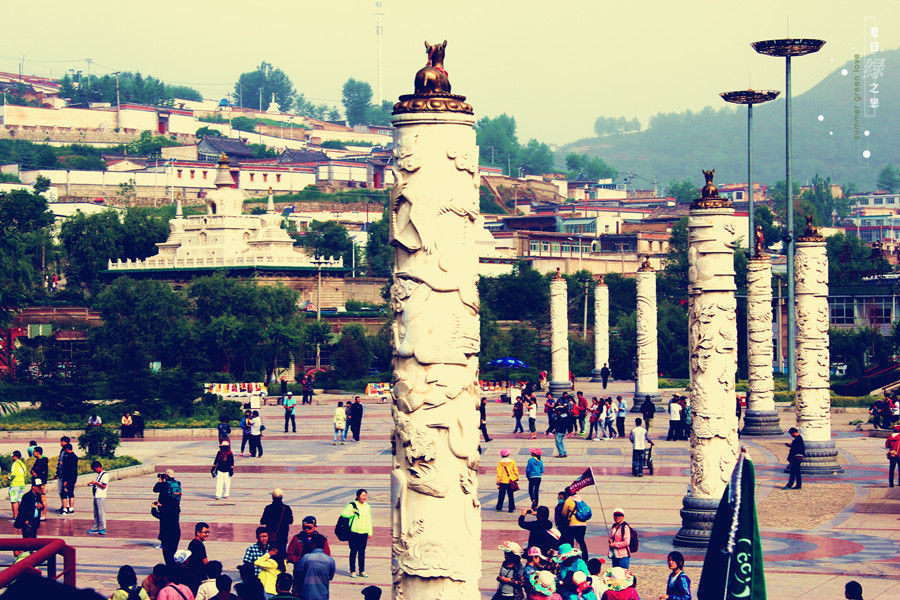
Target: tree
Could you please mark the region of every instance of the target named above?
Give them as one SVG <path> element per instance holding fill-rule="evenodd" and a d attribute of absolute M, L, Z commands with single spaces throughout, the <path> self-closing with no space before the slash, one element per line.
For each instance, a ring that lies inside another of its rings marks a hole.
<path fill-rule="evenodd" d="M 367 235 L 366 254 L 366 259 L 369 275 L 375 277 L 390 277 L 392 273 L 394 257 L 394 251 L 389 242 L 390 212 L 386 209 L 380 220 L 370 224 Z"/>
<path fill-rule="evenodd" d="M 569 153 L 565 160 L 568 171 L 567 175 L 570 180 L 579 179 L 583 179 L 596 180 L 616 177 L 618 173 L 599 157 L 590 157 L 584 154 Z"/>
<path fill-rule="evenodd" d="M 121 223 L 123 244 L 122 245 L 123 255 L 117 258 L 136 260 L 142 260 L 158 253 L 157 244 L 167 240 L 169 233 L 168 219 L 157 215 L 145 208 L 139 207 L 128 208 Z"/>
<path fill-rule="evenodd" d="M 367 108 L 366 113 L 365 122 L 370 125 L 375 126 L 390 126 L 392 117 L 393 107 L 393 103 L 384 99 L 380 106 L 371 105 Z"/>
<path fill-rule="evenodd" d="M 86 288 L 95 288 L 101 271 L 105 270 L 109 261 L 123 256 L 123 239 L 119 214 L 113 210 L 106 211 L 88 216 L 79 211 L 61 223 L 59 238 L 66 261 L 65 272 L 69 287 L 80 285 Z"/>
<path fill-rule="evenodd" d="M 332 366 L 341 378 L 360 378 L 366 375 L 372 362 L 372 352 L 362 326 L 358 324 L 350 324 L 343 327 L 340 338 L 332 349 Z"/>
<path fill-rule="evenodd" d="M 774 215 L 767 205 L 757 204 L 754 207 L 754 221 L 755 225 L 761 226 L 764 238 L 764 244 L 766 248 L 774 244 L 782 239 L 783 232 L 782 228 L 774 225 Z"/>
<path fill-rule="evenodd" d="M 700 188 L 695 185 L 688 177 L 681 181 L 671 180 L 666 186 L 664 192 L 668 197 L 673 197 L 679 203 L 689 203 L 700 196 Z"/>
<path fill-rule="evenodd" d="M 211 128 L 207 126 L 204 126 L 197 129 L 195 133 L 195 137 L 199 138 L 208 137 L 224 137 L 220 131 Z"/>
<path fill-rule="evenodd" d="M 512 273 L 500 275 L 496 277 L 480 277 L 478 285 L 482 305 L 487 307 L 498 320 L 538 320 L 547 318 L 549 311 L 549 281 L 525 261 L 514 264 Z"/>
<path fill-rule="evenodd" d="M 511 174 L 510 170 L 517 167 L 520 147 L 516 134 L 516 126 L 515 119 L 505 114 L 493 118 L 485 117 L 478 121 L 476 128 L 476 142 L 479 148 L 481 163 L 503 167 L 507 174 Z"/>
<path fill-rule="evenodd" d="M 118 74 L 118 102 L 123 102 L 172 107 L 174 98 L 196 101 L 202 101 L 202 95 L 192 88 L 181 85 L 173 86 L 151 76 L 144 77 L 139 73 L 125 71 Z M 117 78 L 113 75 L 93 76 L 88 77 L 80 72 L 66 74 L 60 81 L 60 95 L 74 103 L 105 102 L 115 105 L 117 101 Z"/>
<path fill-rule="evenodd" d="M 551 172 L 554 168 L 554 156 L 548 145 L 540 142 L 532 138 L 524 148 L 520 151 L 520 165 L 526 174 L 538 175 Z"/>
<path fill-rule="evenodd" d="M 168 137 L 160 135 L 154 135 L 149 131 L 142 131 L 139 137 L 126 144 L 125 149 L 127 154 L 139 156 L 158 156 L 161 152 L 161 148 L 166 147 L 175 146 L 179 144 Z"/>
<path fill-rule="evenodd" d="M 351 125 L 365 123 L 367 112 L 370 106 L 372 97 L 372 90 L 370 85 L 366 82 L 349 78 L 344 84 L 342 90 L 342 102 L 347 121 Z"/>
<path fill-rule="evenodd" d="M 241 74 L 234 86 L 234 97 L 242 106 L 261 110 L 267 110 L 274 96 L 275 100 L 282 111 L 290 111 L 294 106 L 296 99 L 296 92 L 292 82 L 282 70 L 264 61 L 255 70 Z"/>
<path fill-rule="evenodd" d="M 336 257 L 343 257 L 345 267 L 352 265 L 353 244 L 346 229 L 338 223 L 333 221 L 322 221 L 312 220 L 305 233 L 297 237 L 296 243 L 305 248 L 315 256 Z"/>
<path fill-rule="evenodd" d="M 885 258 L 856 237 L 839 234 L 827 238 L 826 243 L 829 271 L 829 283 L 833 285 L 844 285 L 858 283 L 863 277 L 886 273 L 890 270 L 890 266 Z"/>
<path fill-rule="evenodd" d="M 879 189 L 893 194 L 900 186 L 900 169 L 897 168 L 890 164 L 886 164 L 879 173 L 876 185 Z"/>

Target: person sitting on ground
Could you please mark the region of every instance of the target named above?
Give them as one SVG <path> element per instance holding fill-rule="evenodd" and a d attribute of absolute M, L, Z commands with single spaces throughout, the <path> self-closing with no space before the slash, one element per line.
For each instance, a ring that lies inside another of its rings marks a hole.
<path fill-rule="evenodd" d="M 165 565 L 161 563 L 154 565 L 152 572 L 142 581 L 141 586 L 147 593 L 149 600 L 156 600 L 157 596 L 159 592 L 165 584 Z"/>
<path fill-rule="evenodd" d="M 265 592 L 268 597 L 276 594 L 276 581 L 279 574 L 285 573 L 285 569 L 284 556 L 276 546 L 271 546 L 266 554 L 259 557 L 253 564 L 260 569 L 258 577 L 263 586 Z"/>
<path fill-rule="evenodd" d="M 293 576 L 288 573 L 282 573 L 277 576 L 275 584 L 276 594 L 268 599 L 271 600 L 294 600 L 297 598 L 291 592 L 293 585 Z"/>
<path fill-rule="evenodd" d="M 175 567 L 164 567 L 164 578 L 165 584 L 160 590 L 157 596 L 157 600 L 194 600 L 194 594 L 186 584 L 179 582 L 177 572 Z"/>
<path fill-rule="evenodd" d="M 849 582 L 845 584 L 845 600 L 863 600 L 863 591 L 861 586 L 858 582 L 854 580 Z"/>
<path fill-rule="evenodd" d="M 137 578 L 134 569 L 129 565 L 122 565 L 119 569 L 117 576 L 117 581 L 119 588 L 111 595 L 110 600 L 151 600 L 145 589 L 137 585 Z"/>
<path fill-rule="evenodd" d="M 614 567 L 605 572 L 601 578 L 607 589 L 602 595 L 601 600 L 641 600 L 636 590 L 636 579 L 630 571 L 621 567 Z"/>
<path fill-rule="evenodd" d="M 216 600 L 238 600 L 238 597 L 232 593 L 232 578 L 223 574 L 216 578 L 215 582 L 217 593 L 213 598 Z"/>
<path fill-rule="evenodd" d="M 195 600 L 213 600 L 219 593 L 216 582 L 218 577 L 222 574 L 222 563 L 218 561 L 213 560 L 208 562 L 204 565 L 205 577 L 198 589 Z"/>

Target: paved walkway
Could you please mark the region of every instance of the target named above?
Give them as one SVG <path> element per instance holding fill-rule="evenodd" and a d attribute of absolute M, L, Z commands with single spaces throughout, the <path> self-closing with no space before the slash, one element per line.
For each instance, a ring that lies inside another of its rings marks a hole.
<path fill-rule="evenodd" d="M 210 522 L 209 558 L 221 560 L 232 576 L 245 548 L 254 541 L 254 531 L 272 488 L 281 487 L 298 523 L 308 513 L 316 516 L 324 533 L 332 538 L 337 515 L 359 487 L 368 488 L 376 527 L 367 555 L 368 580 L 348 578 L 347 545 L 331 539 L 339 570 L 332 588 L 333 598 L 359 598 L 359 589 L 370 584 L 380 585 L 387 595 L 390 589 L 389 482 L 390 404 L 367 403 L 361 442 L 332 446 L 330 420 L 334 404 L 297 407 L 299 434 L 282 434 L 281 408 L 268 406 L 262 411 L 267 424 L 264 458 L 238 457 L 231 498 L 217 502 L 208 468 L 216 449 L 215 440 L 167 439 L 126 441 L 121 451 L 157 465 L 158 471 L 173 467 L 185 490 L 182 505 L 182 547 L 186 547 L 198 520 Z M 843 584 L 852 578 L 862 582 L 867 599 L 897 597 L 900 591 L 900 487 L 887 490 L 883 440 L 866 437 L 848 424 L 854 414 L 834 414 L 835 437 L 846 472 L 839 476 L 809 480 L 824 483 L 796 500 L 814 503 L 840 484 L 852 484 L 855 493 L 833 518 L 811 528 L 775 529 L 762 522 L 770 597 L 826 600 L 843 598 Z M 542 490 L 543 503 L 553 506 L 555 493 L 591 465 L 599 484 L 582 492 L 595 511 L 588 529 L 588 547 L 605 557 L 604 513 L 609 520 L 613 506 L 624 506 L 629 521 L 641 532 L 641 551 L 632 562 L 636 573 L 663 565 L 680 522 L 679 510 L 688 482 L 688 443 L 659 441 L 654 452 L 655 476 L 636 479 L 630 476 L 630 447 L 625 440 L 599 441 L 567 440 L 569 458 L 555 459 L 553 438 L 540 435 L 537 440 L 513 436 L 509 404 L 490 403 L 488 428 L 495 441 L 485 445 L 479 493 L 483 508 L 483 571 L 480 583 L 484 599 L 493 595 L 500 556 L 495 547 L 507 538 L 523 543 L 525 537 L 515 524 L 516 515 L 494 511 L 496 493 L 492 472 L 501 447 L 509 447 L 522 469 L 532 446 L 542 447 L 547 465 Z M 79 586 L 92 586 L 106 594 L 112 593 L 119 564 L 132 563 L 142 578 L 162 557 L 156 546 L 157 521 L 149 515 L 154 475 L 114 482 L 110 487 L 108 537 L 89 537 L 85 533 L 92 523 L 88 488 L 80 490 L 75 516 L 54 516 L 42 526 L 42 535 L 63 537 L 78 550 Z M 758 470 L 758 502 L 764 502 L 783 483 L 781 439 L 745 439 Z M 655 598 L 663 582 L 642 580 L 641 595 Z M 607 393 L 630 396 L 631 383 L 614 381 Z M 600 385 L 580 382 L 576 386 L 589 396 L 601 394 Z M 703 556 L 686 552 L 689 566 L 696 569 Z M 0 441 L 0 452 L 9 452 L 23 443 Z M 665 431 L 665 418 L 651 432 L 657 440 Z M 0 525 L 2 535 L 18 534 L 5 520 Z M 38 440 L 50 452 L 56 451 L 56 440 Z M 519 491 L 516 502 L 525 507 L 527 492 Z M 792 415 L 785 413 L 781 424 L 789 427 Z"/>

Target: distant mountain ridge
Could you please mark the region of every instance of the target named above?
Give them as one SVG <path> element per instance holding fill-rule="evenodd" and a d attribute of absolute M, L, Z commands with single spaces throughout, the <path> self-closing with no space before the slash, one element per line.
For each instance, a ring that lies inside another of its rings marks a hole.
<path fill-rule="evenodd" d="M 852 59 L 834 71 L 805 93 L 793 97 L 792 107 L 793 157 L 793 180 L 802 183 L 816 174 L 831 177 L 833 183 L 855 183 L 860 190 L 873 190 L 881 167 L 887 164 L 900 164 L 900 49 Z M 721 100 L 719 107 L 708 106 L 699 112 L 665 113 L 652 117 L 648 128 L 640 132 L 583 139 L 562 147 L 561 153 L 577 152 L 599 156 L 620 172 L 630 171 L 647 180 L 657 179 L 661 187 L 673 179 L 688 178 L 702 182 L 701 169 L 715 168 L 717 182 L 737 182 L 746 180 L 746 107 L 730 105 Z M 753 180 L 767 185 L 784 179 L 784 100 L 781 96 L 776 101 L 753 107 Z M 865 98 L 856 90 L 857 74 L 861 88 L 866 58 L 884 59 L 883 73 L 877 80 L 877 94 L 868 93 L 880 101 L 874 117 L 866 117 Z M 871 153 L 867 161 L 862 155 L 866 149 Z M 728 90 L 714 90 L 711 95 Z"/>

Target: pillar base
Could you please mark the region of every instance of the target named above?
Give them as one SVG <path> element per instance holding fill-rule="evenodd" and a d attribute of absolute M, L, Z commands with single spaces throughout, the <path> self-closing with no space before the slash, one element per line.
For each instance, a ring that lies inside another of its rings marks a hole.
<path fill-rule="evenodd" d="M 562 392 L 572 390 L 572 385 L 570 381 L 551 381 L 549 384 L 549 391 L 555 396 L 553 397 L 558 397 Z"/>
<path fill-rule="evenodd" d="M 640 407 L 648 395 L 649 395 L 656 408 L 657 413 L 663 410 L 668 411 L 667 403 L 664 403 L 662 397 L 658 391 L 654 393 L 636 392 L 633 399 L 633 404 L 629 412 L 634 413 L 640 413 Z"/>
<path fill-rule="evenodd" d="M 591 382 L 602 382 L 601 371 L 600 369 L 593 369 L 592 372 Z"/>
<path fill-rule="evenodd" d="M 779 414 L 776 410 L 766 411 L 747 410 L 744 415 L 744 425 L 741 431 L 741 435 L 754 436 L 771 436 L 782 435 L 783 431 L 780 426 Z"/>
<path fill-rule="evenodd" d="M 844 469 L 840 465 L 837 460 L 837 451 L 834 441 L 805 441 L 805 456 L 801 463 L 801 473 L 804 475 L 830 475 L 843 473 Z M 784 472 L 787 473 L 789 469 L 785 468 Z"/>
<path fill-rule="evenodd" d="M 683 499 L 683 507 L 680 512 L 682 519 L 682 527 L 673 539 L 673 545 L 677 547 L 706 548 L 710 540 L 713 524 L 720 500 L 713 498 L 697 498 L 686 495 Z"/>

